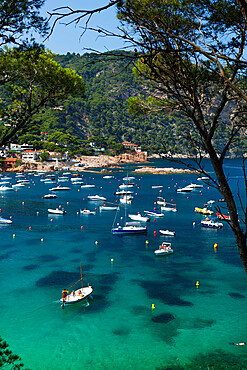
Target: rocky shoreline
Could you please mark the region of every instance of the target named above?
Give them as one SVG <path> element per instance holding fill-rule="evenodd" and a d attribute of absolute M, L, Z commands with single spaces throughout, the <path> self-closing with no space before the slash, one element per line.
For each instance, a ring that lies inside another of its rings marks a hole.
<path fill-rule="evenodd" d="M 132 172 L 138 173 L 157 174 L 162 174 L 162 175 L 178 173 L 199 173 L 199 171 L 186 169 L 176 168 L 163 168 L 145 167 L 141 167 Z"/>
<path fill-rule="evenodd" d="M 108 156 L 104 155 L 96 156 L 82 156 L 77 158 L 75 162 L 45 162 L 30 161 L 24 163 L 20 166 L 14 169 L 10 169 L 7 171 L 15 172 L 38 171 L 43 171 L 47 172 L 60 171 L 87 172 L 91 172 L 106 173 L 111 172 L 115 169 L 119 169 L 121 165 L 131 163 L 150 163 L 147 157 L 147 152 L 141 152 L 139 153 L 132 153 L 134 154 L 127 153 L 117 156 Z M 196 171 L 192 171 L 187 169 L 173 168 L 157 168 L 151 167 L 143 166 L 136 169 L 132 172 L 139 173 L 159 174 L 182 173 L 196 173 Z"/>

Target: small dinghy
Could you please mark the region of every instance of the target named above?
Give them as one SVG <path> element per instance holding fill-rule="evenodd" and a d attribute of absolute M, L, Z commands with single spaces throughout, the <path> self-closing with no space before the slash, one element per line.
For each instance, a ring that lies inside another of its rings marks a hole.
<path fill-rule="evenodd" d="M 165 242 L 163 242 L 159 247 L 159 249 L 154 251 L 155 255 L 160 256 L 165 256 L 171 254 L 175 253 L 174 252 L 172 248 L 171 247 L 171 243 Z"/>
<path fill-rule="evenodd" d="M 96 213 L 96 211 L 92 211 L 87 209 L 80 209 L 80 214 L 87 215 L 95 215 Z"/>
<path fill-rule="evenodd" d="M 159 232 L 163 235 L 170 236 L 174 236 L 177 234 L 173 231 L 167 230 L 159 230 Z"/>

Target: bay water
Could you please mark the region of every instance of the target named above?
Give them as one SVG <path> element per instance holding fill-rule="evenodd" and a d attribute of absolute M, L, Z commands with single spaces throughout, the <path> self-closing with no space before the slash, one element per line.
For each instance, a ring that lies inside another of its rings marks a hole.
<path fill-rule="evenodd" d="M 40 181 L 45 175 L 24 174 L 30 183 L 13 191 L 0 192 L 0 215 L 6 218 L 12 217 L 13 224 L 0 225 L 0 286 L 1 290 L 0 321 L 0 334 L 10 345 L 11 350 L 21 356 L 26 368 L 34 370 L 55 369 L 209 369 L 247 369 L 247 346 L 233 346 L 228 343 L 247 342 L 247 280 L 230 227 L 225 223 L 222 229 L 201 228 L 200 221 L 206 217 L 194 212 L 195 207 L 202 207 L 210 200 L 215 200 L 212 210 L 219 205 L 226 214 L 224 203 L 217 202 L 222 196 L 217 191 L 198 180 L 197 174 L 174 174 L 164 175 L 134 174 L 133 202 L 125 208 L 128 214 L 158 209 L 157 200 L 159 195 L 177 206 L 177 213 L 165 212 L 164 218 L 151 218 L 146 235 L 112 235 L 111 230 L 114 222 L 123 222 L 124 212 L 107 211 L 100 212 L 98 206 L 103 203 L 88 201 L 87 196 L 97 194 L 106 196 L 108 205 L 118 204 L 119 199 L 114 193 L 126 175 L 133 176 L 132 170 L 138 166 L 126 166 L 112 171 L 112 178 L 106 178 L 100 173 L 82 172 L 83 183 L 94 184 L 96 188 L 83 188 L 79 185 L 72 185 L 70 180 L 75 174 L 68 174 L 68 182 L 57 182 L 62 174 L 57 172 L 55 185 Z M 85 276 L 84 284 L 90 283 L 94 290 L 92 297 L 85 302 L 61 308 L 61 291 L 80 279 L 80 262 Z M 243 193 L 243 179 L 240 160 L 228 160 L 225 167 L 238 202 L 237 192 Z M 171 241 L 174 254 L 164 257 L 157 257 L 153 253 L 163 241 Z M 70 187 L 70 190 L 57 192 L 58 199 L 42 199 L 57 184 Z M 176 189 L 192 182 L 204 185 L 190 193 L 177 193 Z M 68 212 L 63 216 L 48 213 L 48 208 L 55 208 L 60 206 Z M 161 167 L 176 166 L 166 161 L 154 161 L 150 166 Z M 159 229 L 176 231 L 175 237 L 166 237 L 159 233 Z M 84 208 L 96 211 L 96 215 L 82 215 L 79 211 Z M 16 174 L 8 174 L 11 183 L 16 183 Z M 153 188 L 154 184 L 163 187 Z M 211 170 L 207 160 L 206 165 Z"/>

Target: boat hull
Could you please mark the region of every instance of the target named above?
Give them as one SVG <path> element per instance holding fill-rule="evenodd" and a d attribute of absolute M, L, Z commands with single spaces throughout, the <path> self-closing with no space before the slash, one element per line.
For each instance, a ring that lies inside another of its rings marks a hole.
<path fill-rule="evenodd" d="M 130 214 L 127 216 L 134 221 L 149 222 L 150 222 L 150 218 L 148 217 L 138 215 Z"/>
<path fill-rule="evenodd" d="M 113 234 L 142 234 L 147 233 L 147 228 L 131 226 L 123 226 L 125 227 L 121 227 L 113 228 L 112 231 Z"/>
<path fill-rule="evenodd" d="M 53 214 L 64 215 L 67 213 L 67 212 L 63 210 L 53 209 L 48 209 L 48 212 Z"/>
<path fill-rule="evenodd" d="M 159 231 L 162 235 L 171 236 L 175 236 L 175 232 L 167 230 L 159 230 Z"/>
<path fill-rule="evenodd" d="M 93 290 L 92 286 L 89 286 L 82 289 L 79 289 L 74 292 L 74 294 L 72 293 L 68 294 L 65 298 L 61 298 L 60 301 L 61 303 L 62 301 L 63 305 L 70 305 L 75 304 L 82 301 L 86 299 L 92 294 Z"/>
<path fill-rule="evenodd" d="M 174 253 L 174 252 L 173 250 L 167 251 L 155 250 L 154 253 L 156 256 L 166 256 Z"/>

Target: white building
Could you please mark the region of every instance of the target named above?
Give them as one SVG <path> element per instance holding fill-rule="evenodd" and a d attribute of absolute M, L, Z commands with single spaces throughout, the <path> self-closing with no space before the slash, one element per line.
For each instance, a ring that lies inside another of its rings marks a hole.
<path fill-rule="evenodd" d="M 27 150 L 31 150 L 32 152 L 33 148 L 33 145 L 25 144 L 20 145 L 20 144 L 11 143 L 10 146 L 10 150 L 17 151 L 21 152 Z"/>
<path fill-rule="evenodd" d="M 22 160 L 25 161 L 36 161 L 34 160 L 38 159 L 38 153 L 36 151 L 30 150 L 25 150 L 22 154 Z"/>

